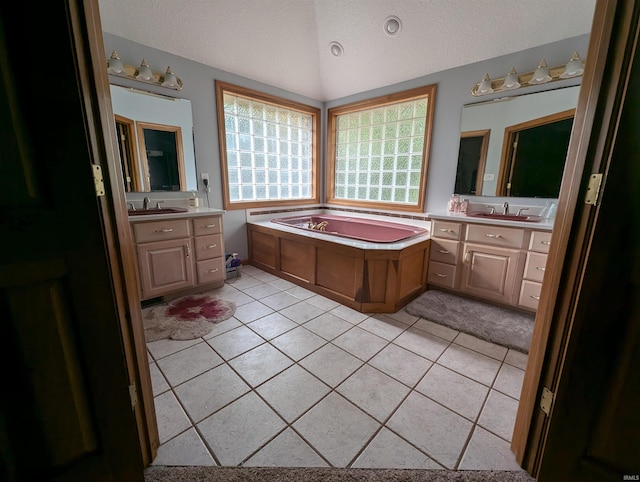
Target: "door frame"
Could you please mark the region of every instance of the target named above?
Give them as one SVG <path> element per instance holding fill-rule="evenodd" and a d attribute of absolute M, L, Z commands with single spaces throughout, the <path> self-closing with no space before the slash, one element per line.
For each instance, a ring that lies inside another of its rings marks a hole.
<path fill-rule="evenodd" d="M 583 321 L 575 310 L 582 286 L 582 273 L 597 207 L 584 202 L 590 175 L 604 171 L 612 145 L 629 68 L 629 50 L 633 48 L 635 39 L 629 36 L 632 32 L 634 2 L 630 0 L 597 0 L 582 85 L 579 96 L 560 194 L 557 213 L 547 263 L 555 268 L 546 270 L 542 286 L 540 304 L 536 315 L 531 347 L 522 388 L 511 447 L 519 464 L 535 477 L 539 476 L 550 426 L 559 422 L 552 403 L 549 417 L 539 406 L 542 389 L 546 388 L 555 394 L 567 387 L 568 381 L 561 377 L 573 331 Z"/>

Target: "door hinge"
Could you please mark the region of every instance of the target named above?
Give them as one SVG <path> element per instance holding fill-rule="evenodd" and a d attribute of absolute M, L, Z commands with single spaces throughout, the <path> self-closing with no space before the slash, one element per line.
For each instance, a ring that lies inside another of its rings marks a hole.
<path fill-rule="evenodd" d="M 105 194 L 104 181 L 101 166 L 99 165 L 93 164 L 93 174 L 96 193 L 97 196 L 104 196 Z"/>
<path fill-rule="evenodd" d="M 591 205 L 595 205 L 598 199 L 602 181 L 603 175 L 601 174 L 591 174 L 587 188 L 585 199 L 585 204 Z"/>
<path fill-rule="evenodd" d="M 547 416 L 550 415 L 551 408 L 554 402 L 555 394 L 548 389 L 549 388 L 544 387 L 542 391 L 540 402 L 540 407 Z"/>
<path fill-rule="evenodd" d="M 129 394 L 130 396 L 132 409 L 136 407 L 138 401 L 137 394 L 137 388 L 135 383 L 130 385 L 129 386 Z"/>

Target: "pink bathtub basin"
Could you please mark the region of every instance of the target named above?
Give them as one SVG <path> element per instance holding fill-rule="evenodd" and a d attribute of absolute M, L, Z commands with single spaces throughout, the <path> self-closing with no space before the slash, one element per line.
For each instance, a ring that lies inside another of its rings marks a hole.
<path fill-rule="evenodd" d="M 298 228 L 302 230 L 319 232 L 330 235 L 377 243 L 389 243 L 398 242 L 408 238 L 428 232 L 428 229 L 396 223 L 363 218 L 353 218 L 345 216 L 326 215 L 321 215 L 288 217 L 272 219 L 272 222 Z M 309 227 L 309 225 L 317 225 L 326 221 L 325 232 Z"/>

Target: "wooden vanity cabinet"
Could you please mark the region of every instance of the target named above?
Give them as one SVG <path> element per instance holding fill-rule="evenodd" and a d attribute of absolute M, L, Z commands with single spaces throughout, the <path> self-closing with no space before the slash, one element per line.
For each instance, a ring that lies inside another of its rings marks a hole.
<path fill-rule="evenodd" d="M 545 267 L 551 232 L 486 224 L 432 220 L 432 243 L 430 253 L 428 280 L 429 285 L 469 295 L 473 297 L 532 311 L 537 309 L 542 279 Z"/>
<path fill-rule="evenodd" d="M 222 234 L 221 216 L 210 216 L 212 217 L 186 218 L 147 221 L 141 220 L 132 221 L 131 225 L 136 243 L 137 261 L 141 299 L 143 300 L 181 292 L 201 287 L 211 288 L 224 283 L 225 271 L 224 248 Z"/>

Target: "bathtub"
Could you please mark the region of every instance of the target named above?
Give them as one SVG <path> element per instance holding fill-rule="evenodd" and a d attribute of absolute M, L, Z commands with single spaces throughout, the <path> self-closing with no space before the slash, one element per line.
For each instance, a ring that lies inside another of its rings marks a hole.
<path fill-rule="evenodd" d="M 402 224 L 375 220 L 371 219 L 321 214 L 321 215 L 287 217 L 271 219 L 272 222 L 293 227 L 308 231 L 320 232 L 330 235 L 376 243 L 395 243 L 419 235 L 427 233 L 428 229 Z M 327 223 L 324 231 L 314 229 L 309 225 L 317 225 L 323 222 Z"/>

